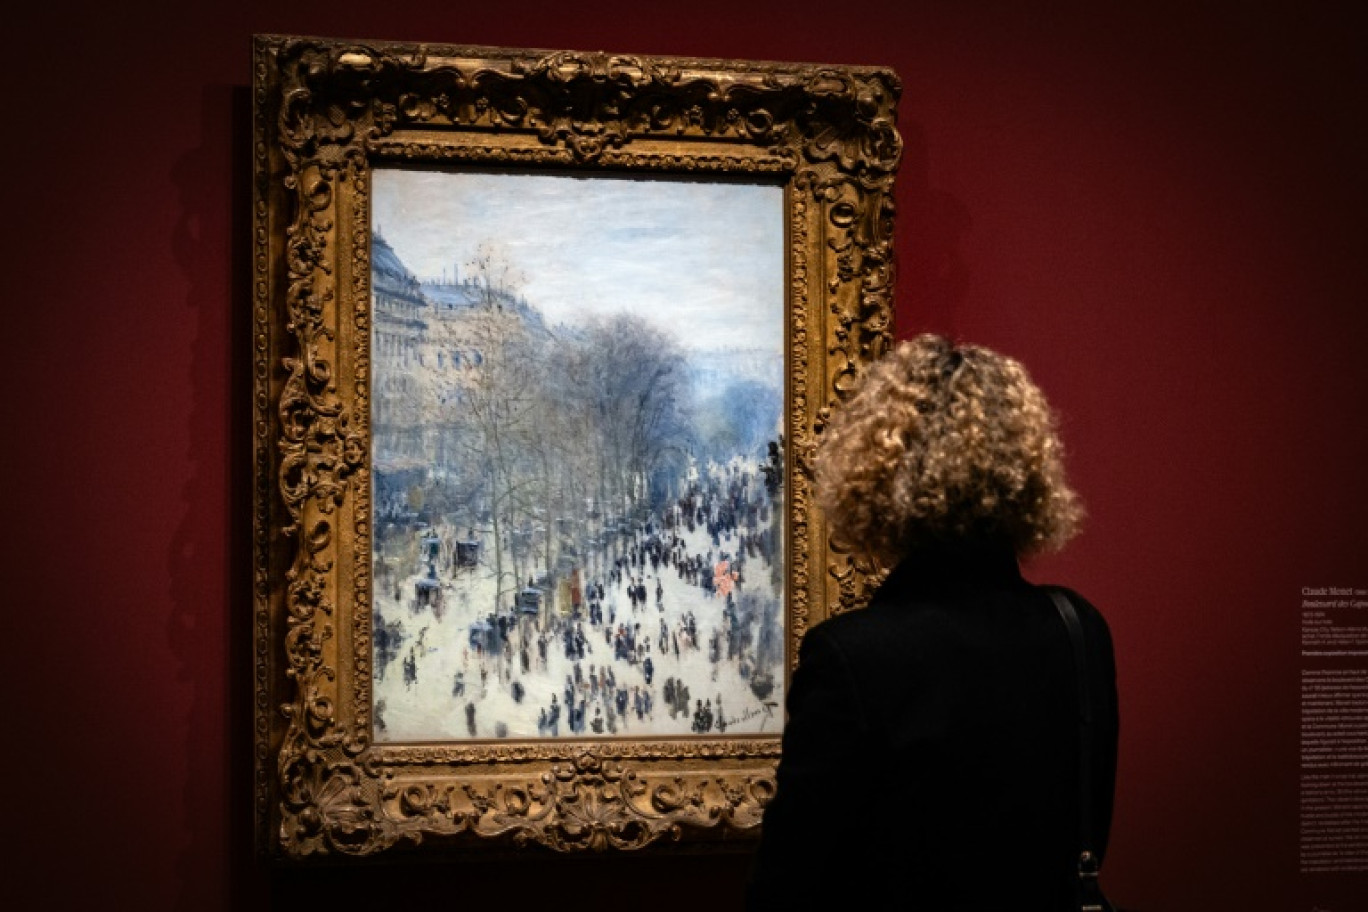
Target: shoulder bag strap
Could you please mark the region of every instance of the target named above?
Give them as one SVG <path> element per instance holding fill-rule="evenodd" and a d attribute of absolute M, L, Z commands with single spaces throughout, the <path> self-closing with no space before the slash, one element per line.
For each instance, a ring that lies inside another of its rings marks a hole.
<path fill-rule="evenodd" d="M 1079 842 L 1080 852 L 1078 862 L 1079 886 L 1082 912 L 1106 912 L 1112 908 L 1101 892 L 1099 881 L 1100 861 L 1093 849 L 1093 810 L 1091 725 L 1093 714 L 1087 668 L 1084 632 L 1075 607 L 1065 594 L 1057 588 L 1049 588 L 1049 594 L 1068 631 L 1074 659 L 1079 717 Z"/>

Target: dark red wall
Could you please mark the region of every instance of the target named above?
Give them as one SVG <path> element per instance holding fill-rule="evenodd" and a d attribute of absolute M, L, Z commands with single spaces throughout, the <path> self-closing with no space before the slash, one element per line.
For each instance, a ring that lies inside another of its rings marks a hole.
<path fill-rule="evenodd" d="M 1076 481 L 1092 510 L 1088 534 L 1028 575 L 1070 581 L 1108 611 L 1117 641 L 1124 713 L 1119 795 L 1107 882 L 1120 900 L 1145 912 L 1164 910 L 1362 908 L 1368 875 L 1304 878 L 1297 875 L 1298 592 L 1303 585 L 1368 585 L 1366 190 L 1364 31 L 1334 4 L 1129 4 L 1131 11 L 1098 11 L 1113 4 L 693 2 L 658 11 L 641 2 L 460 4 L 441 2 L 243 3 L 36 5 L 5 42 L 10 125 L 5 134 L 5 428 L 7 635 L 7 832 L 24 846 L 7 867 L 7 908 L 244 909 L 415 898 L 451 902 L 506 897 L 508 909 L 586 897 L 594 907 L 737 908 L 744 858 L 613 858 L 491 867 L 272 874 L 257 869 L 248 850 L 248 498 L 245 124 L 250 34 L 260 32 L 888 65 L 906 82 L 900 122 L 908 148 L 898 190 L 899 332 L 946 331 L 1021 357 L 1060 408 Z"/>

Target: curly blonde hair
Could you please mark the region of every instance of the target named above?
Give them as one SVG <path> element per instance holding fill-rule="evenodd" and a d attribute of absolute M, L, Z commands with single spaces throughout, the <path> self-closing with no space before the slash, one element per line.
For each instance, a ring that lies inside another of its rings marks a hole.
<path fill-rule="evenodd" d="M 834 541 L 889 561 L 926 546 L 1007 544 L 1022 556 L 1057 549 L 1076 534 L 1084 512 L 1078 497 L 1066 482 L 1055 419 L 1043 395 L 1019 362 L 979 346 L 956 346 L 942 336 L 923 335 L 901 344 L 872 366 L 853 397 L 835 411 L 817 446 L 816 496 L 826 515 Z"/>

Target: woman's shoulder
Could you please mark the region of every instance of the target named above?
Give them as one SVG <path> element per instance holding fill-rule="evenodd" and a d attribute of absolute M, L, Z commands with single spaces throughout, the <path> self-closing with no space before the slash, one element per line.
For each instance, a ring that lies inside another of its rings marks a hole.
<path fill-rule="evenodd" d="M 945 614 L 951 607 L 936 600 L 892 592 L 885 586 L 877 590 L 865 604 L 826 618 L 810 627 L 803 642 L 826 643 L 857 659 L 861 651 L 870 650 L 880 651 L 882 647 L 892 642 L 906 645 L 909 640 L 930 641 L 947 625 Z"/>
<path fill-rule="evenodd" d="M 1023 623 L 1053 623 L 1055 612 L 1049 596 L 1053 590 L 1064 594 L 1075 607 L 1086 629 L 1110 640 L 1110 632 L 1105 616 L 1089 599 L 1071 587 L 1049 584 L 1035 584 L 1018 579 L 1013 585 L 982 590 L 926 591 L 891 577 L 874 592 L 865 605 L 827 618 L 810 628 L 809 633 L 843 646 L 878 641 L 897 632 L 903 637 L 910 635 L 933 642 L 939 637 L 953 634 L 966 626 L 976 628 L 995 616 L 997 625 L 1020 612 Z"/>
<path fill-rule="evenodd" d="M 1098 607 L 1077 591 L 1067 586 L 1052 584 L 1037 585 L 1034 588 L 1048 595 L 1056 592 L 1065 596 L 1074 607 L 1085 627 L 1095 628 L 1110 636 L 1109 626 L 1106 617 Z"/>

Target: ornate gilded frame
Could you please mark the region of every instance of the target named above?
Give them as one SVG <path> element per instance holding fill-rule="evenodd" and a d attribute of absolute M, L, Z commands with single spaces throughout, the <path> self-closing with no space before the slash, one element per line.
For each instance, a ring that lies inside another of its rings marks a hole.
<path fill-rule="evenodd" d="M 757 831 L 781 747 L 777 736 L 376 744 L 372 740 L 369 524 L 369 172 L 375 161 L 461 166 L 609 170 L 659 174 L 767 176 L 783 181 L 787 224 L 787 288 L 788 668 L 809 625 L 863 601 L 878 571 L 832 549 L 809 495 L 808 460 L 828 408 L 891 342 L 893 183 L 902 144 L 894 123 L 899 81 L 888 69 L 257 36 L 253 50 L 253 346 L 254 798 L 258 846 L 273 859 L 377 857 L 422 847 L 569 852 L 640 849 L 681 841 L 715 847 L 746 845 Z"/>

